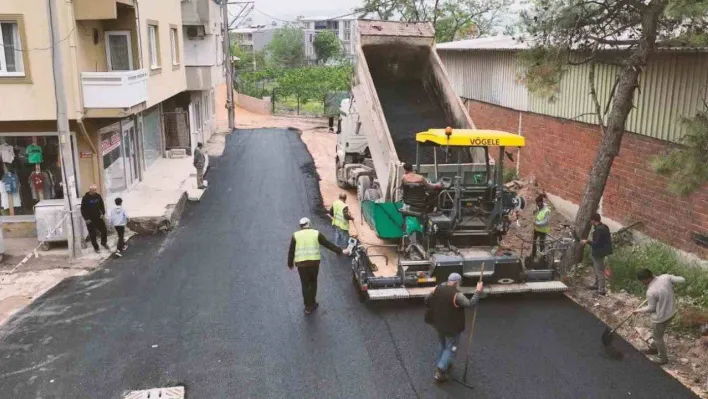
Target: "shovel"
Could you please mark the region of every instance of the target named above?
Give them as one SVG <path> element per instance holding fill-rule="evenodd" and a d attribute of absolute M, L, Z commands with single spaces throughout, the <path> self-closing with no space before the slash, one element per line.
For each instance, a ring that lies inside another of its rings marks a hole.
<path fill-rule="evenodd" d="M 625 318 L 611 330 L 608 326 L 603 333 L 601 339 L 602 343 L 605 348 L 609 348 L 612 342 L 615 332 L 624 324 L 636 314 L 633 312 Z M 647 300 L 645 300 L 637 307 L 640 308 L 646 304 Z"/>

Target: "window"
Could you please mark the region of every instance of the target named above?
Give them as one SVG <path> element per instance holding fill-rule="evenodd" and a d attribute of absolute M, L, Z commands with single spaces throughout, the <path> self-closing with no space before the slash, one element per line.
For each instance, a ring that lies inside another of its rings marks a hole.
<path fill-rule="evenodd" d="M 155 70 L 160 68 L 160 58 L 159 49 L 160 51 L 159 42 L 159 35 L 158 26 L 155 24 L 148 24 L 148 37 L 149 47 L 150 65 L 151 69 Z"/>
<path fill-rule="evenodd" d="M 180 58 L 178 38 L 178 29 L 175 27 L 170 27 L 170 40 L 172 56 L 172 65 L 177 67 L 180 63 Z"/>
<path fill-rule="evenodd" d="M 131 36 L 129 31 L 105 31 L 105 39 L 108 71 L 123 71 L 132 70 L 132 51 Z"/>
<path fill-rule="evenodd" d="M 24 59 L 25 55 L 22 49 L 20 37 L 20 27 L 21 23 L 19 19 L 4 21 L 0 18 L 0 77 L 25 77 Z"/>
<path fill-rule="evenodd" d="M 212 89 L 210 95 L 211 110 L 212 114 L 215 113 L 216 106 L 215 101 L 215 93 L 214 89 Z"/>
<path fill-rule="evenodd" d="M 351 39 L 351 30 L 345 26 L 343 34 L 343 39 L 345 42 L 349 42 Z"/>
<path fill-rule="evenodd" d="M 199 100 L 197 100 L 194 105 L 195 121 L 195 130 L 201 130 L 202 124 L 201 104 Z"/>

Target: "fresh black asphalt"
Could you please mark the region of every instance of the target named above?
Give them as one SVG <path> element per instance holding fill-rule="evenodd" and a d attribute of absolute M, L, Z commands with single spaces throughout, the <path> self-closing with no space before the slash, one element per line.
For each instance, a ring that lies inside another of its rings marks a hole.
<path fill-rule="evenodd" d="M 468 379 L 474 386 L 473 391 L 451 382 L 437 387 L 431 379 L 437 346 L 433 330 L 423 323 L 423 309 L 420 301 L 361 304 L 352 290 L 348 260 L 326 252 L 320 274 L 319 309 L 308 318 L 303 315 L 297 274 L 286 268 L 287 245 L 291 234 L 301 216 L 310 216 L 324 233 L 332 233 L 323 217 L 314 165 L 297 133 L 285 130 L 236 131 L 228 140 L 225 155 L 214 161 L 208 176 L 211 185 L 200 203 L 188 206 L 178 228 L 165 236 L 135 238 L 124 258 L 109 261 L 104 268 L 89 275 L 66 280 L 14 317 L 0 331 L 0 398 L 119 398 L 123 391 L 184 383 L 190 398 L 582 398 L 692 398 L 692 393 L 621 340 L 615 342 L 626 355 L 622 362 L 605 358 L 599 339 L 605 325 L 563 296 L 487 298 L 480 305 Z M 465 345 L 461 346 L 454 374 L 462 373 Z"/>

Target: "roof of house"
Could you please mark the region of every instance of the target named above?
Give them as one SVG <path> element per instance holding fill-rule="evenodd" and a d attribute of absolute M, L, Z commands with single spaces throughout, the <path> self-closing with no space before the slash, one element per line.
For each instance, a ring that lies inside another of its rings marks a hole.
<path fill-rule="evenodd" d="M 473 51 L 477 50 L 484 51 L 517 51 L 530 49 L 533 45 L 533 41 L 529 39 L 517 38 L 505 35 L 498 35 L 500 36 L 487 37 L 436 44 L 436 48 L 440 50 L 461 51 Z M 678 46 L 668 47 L 664 46 L 657 49 L 661 52 L 703 52 L 708 51 L 708 47 L 684 46 Z M 624 50 L 627 46 L 607 46 L 602 50 L 611 51 L 619 51 Z M 619 40 L 625 37 L 618 37 Z"/>
<path fill-rule="evenodd" d="M 501 35 L 499 36 L 487 37 L 465 40 L 442 43 L 436 45 L 436 49 L 451 50 L 520 50 L 529 49 L 530 45 L 526 42 L 520 42 L 511 36 Z"/>

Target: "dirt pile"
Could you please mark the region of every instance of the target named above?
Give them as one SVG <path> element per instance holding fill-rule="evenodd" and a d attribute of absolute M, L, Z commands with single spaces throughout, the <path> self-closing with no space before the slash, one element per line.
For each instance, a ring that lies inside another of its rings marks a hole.
<path fill-rule="evenodd" d="M 535 199 L 539 194 L 543 194 L 543 188 L 538 186 L 533 178 L 526 180 L 517 180 L 507 184 L 508 188 L 515 192 L 520 196 L 524 198 L 526 205 L 522 211 L 517 213 L 511 229 L 502 241 L 502 245 L 510 248 L 516 251 L 522 257 L 526 256 L 530 254 L 533 235 L 534 211 L 536 210 Z M 551 230 L 550 235 L 556 237 L 562 236 L 564 229 L 562 224 L 571 224 L 571 222 L 558 212 L 555 212 L 553 206 L 547 199 L 546 201 L 551 209 Z"/>

